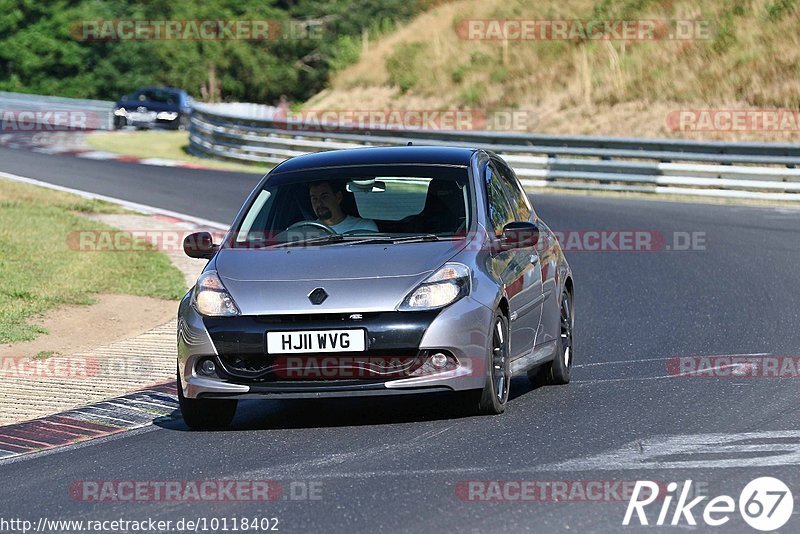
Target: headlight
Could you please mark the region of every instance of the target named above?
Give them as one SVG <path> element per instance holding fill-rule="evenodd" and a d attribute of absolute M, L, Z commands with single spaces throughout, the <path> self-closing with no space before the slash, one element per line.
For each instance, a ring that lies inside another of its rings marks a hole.
<path fill-rule="evenodd" d="M 200 276 L 195 286 L 192 297 L 192 303 L 197 311 L 202 315 L 207 316 L 235 316 L 241 314 L 232 297 L 226 289 L 215 271 L 207 271 Z"/>
<path fill-rule="evenodd" d="M 178 114 L 179 113 L 173 112 L 167 112 L 164 111 L 157 113 L 157 119 L 160 120 L 173 120 L 177 118 Z"/>
<path fill-rule="evenodd" d="M 401 311 L 418 310 L 429 310 L 443 307 L 453 303 L 470 293 L 470 271 L 468 267 L 459 263 L 448 263 L 424 281 L 408 295 L 399 308 Z"/>
<path fill-rule="evenodd" d="M 114 115 L 119 116 L 123 116 L 123 117 L 127 115 L 127 112 L 125 108 L 118 108 L 114 110 Z"/>

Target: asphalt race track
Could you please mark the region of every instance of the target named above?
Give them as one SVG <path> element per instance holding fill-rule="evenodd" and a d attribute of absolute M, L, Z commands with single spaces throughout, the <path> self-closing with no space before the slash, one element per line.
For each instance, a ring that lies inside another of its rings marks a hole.
<path fill-rule="evenodd" d="M 569 386 L 532 388 L 523 377 L 514 380 L 506 414 L 495 417 L 463 417 L 447 403 L 448 397 L 345 400 L 318 402 L 247 401 L 241 404 L 232 431 L 190 433 L 180 419 L 42 455 L 0 463 L 0 517 L 88 520 L 119 519 L 278 518 L 280 531 L 415 531 L 434 529 L 469 531 L 637 531 L 621 526 L 628 502 L 610 490 L 598 499 L 571 496 L 488 502 L 490 481 L 556 481 L 586 488 L 589 480 L 608 486 L 640 480 L 683 483 L 690 479 L 698 495 L 730 495 L 737 502 L 745 484 L 760 476 L 778 477 L 800 496 L 800 382 L 789 378 L 731 375 L 712 377 L 675 376 L 676 357 L 747 354 L 800 355 L 800 210 L 725 206 L 577 196 L 533 195 L 535 210 L 556 231 L 636 231 L 664 237 L 663 247 L 654 251 L 583 251 L 566 248 L 576 281 L 576 366 Z M 39 154 L 0 148 L 0 170 L 24 176 L 228 223 L 259 176 L 239 173 L 154 167 Z M 106 480 L 180 481 L 223 479 L 279 481 L 284 492 L 275 502 L 85 502 L 69 492 L 76 482 Z M 699 530 L 753 532 L 736 510 L 722 529 L 703 526 L 702 510 L 708 499 L 693 509 Z M 796 506 L 785 532 L 800 530 L 800 506 Z M 657 521 L 661 500 L 646 509 L 651 524 Z M 677 250 L 694 231 L 696 249 Z"/>

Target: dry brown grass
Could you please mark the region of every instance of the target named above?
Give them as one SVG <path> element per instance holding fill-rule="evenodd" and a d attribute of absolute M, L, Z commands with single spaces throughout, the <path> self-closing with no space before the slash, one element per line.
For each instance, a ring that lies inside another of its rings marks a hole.
<path fill-rule="evenodd" d="M 340 72 L 332 81 L 331 87 L 305 104 L 310 109 L 515 109 L 528 111 L 536 118 L 527 129 L 547 133 L 745 139 L 798 140 L 799 132 L 748 132 L 688 133 L 669 130 L 665 116 L 673 110 L 719 108 L 729 109 L 800 108 L 800 9 L 797 0 L 710 0 L 699 3 L 682 0 L 626 0 L 620 1 L 568 0 L 531 2 L 527 0 L 465 0 L 438 6 L 371 45 L 369 53 L 356 64 Z M 454 28 L 464 18 L 710 20 L 711 39 L 632 41 L 470 41 L 460 39 Z"/>

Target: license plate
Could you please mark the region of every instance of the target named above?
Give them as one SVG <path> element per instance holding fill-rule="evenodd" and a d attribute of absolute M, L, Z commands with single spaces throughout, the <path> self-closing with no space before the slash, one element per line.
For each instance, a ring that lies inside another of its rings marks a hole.
<path fill-rule="evenodd" d="M 362 329 L 352 329 L 348 330 L 334 330 L 267 332 L 267 352 L 273 354 L 329 353 L 334 352 L 361 352 L 365 350 L 366 340 L 366 331 Z"/>
<path fill-rule="evenodd" d="M 154 121 L 156 117 L 156 112 L 131 112 L 128 116 L 131 121 L 143 122 L 147 122 Z"/>

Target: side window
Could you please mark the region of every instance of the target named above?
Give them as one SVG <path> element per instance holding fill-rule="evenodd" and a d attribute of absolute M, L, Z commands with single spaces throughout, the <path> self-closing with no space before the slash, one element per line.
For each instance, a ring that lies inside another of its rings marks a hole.
<path fill-rule="evenodd" d="M 497 171 L 493 165 L 489 164 L 486 168 L 485 175 L 488 198 L 489 217 L 496 235 L 500 234 L 504 226 L 509 223 L 515 221 L 516 216 L 502 184 L 502 181 Z"/>
<path fill-rule="evenodd" d="M 496 162 L 496 167 L 500 174 L 504 186 L 518 216 L 518 221 L 529 221 L 531 214 L 531 208 L 529 202 L 525 193 L 512 170 L 508 167 L 500 162 Z"/>
<path fill-rule="evenodd" d="M 273 197 L 270 191 L 265 189 L 260 192 L 253 203 L 243 221 L 237 234 L 236 241 L 242 243 L 257 236 L 259 232 L 263 232 L 266 226 L 266 216 L 269 212 L 270 205 L 270 201 Z M 253 237 L 251 234 L 257 234 Z"/>

